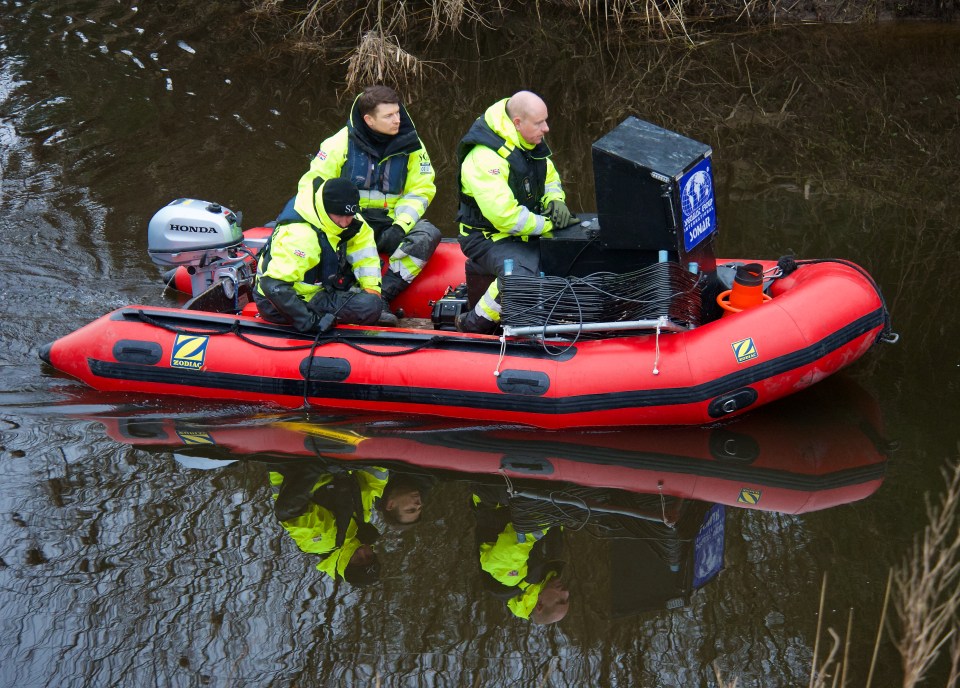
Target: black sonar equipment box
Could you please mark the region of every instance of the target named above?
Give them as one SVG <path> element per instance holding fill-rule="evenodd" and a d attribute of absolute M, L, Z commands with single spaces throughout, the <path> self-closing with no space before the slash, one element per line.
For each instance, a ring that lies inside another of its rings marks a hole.
<path fill-rule="evenodd" d="M 592 154 L 599 225 L 599 243 L 607 251 L 639 251 L 640 262 L 647 263 L 649 252 L 667 251 L 670 260 L 681 262 L 698 262 L 702 271 L 715 270 L 713 247 L 717 224 L 710 146 L 631 116 L 592 145 Z"/>

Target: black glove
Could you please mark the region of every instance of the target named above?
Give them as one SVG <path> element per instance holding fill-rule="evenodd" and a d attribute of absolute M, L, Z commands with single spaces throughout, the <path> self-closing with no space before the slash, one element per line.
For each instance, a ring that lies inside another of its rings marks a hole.
<path fill-rule="evenodd" d="M 406 236 L 405 231 L 399 225 L 393 224 L 381 234 L 377 242 L 377 249 L 379 253 L 390 255 L 395 251 Z"/>
<path fill-rule="evenodd" d="M 362 210 L 361 214 L 364 220 L 377 232 L 388 228 L 394 223 L 386 209 L 378 208 L 369 208 Z"/>
<path fill-rule="evenodd" d="M 561 229 L 580 220 L 576 215 L 573 215 L 566 205 L 561 201 L 555 200 L 548 203 L 546 210 L 548 216 L 556 229 Z"/>
<path fill-rule="evenodd" d="M 357 524 L 356 538 L 363 544 L 372 545 L 378 540 L 381 534 L 377 528 L 368 522 L 362 522 Z"/>
<path fill-rule="evenodd" d="M 310 331 L 323 333 L 328 331 L 336 325 L 336 319 L 335 315 L 320 308 L 316 300 L 312 300 L 306 303 L 306 307 L 313 317 Z"/>
<path fill-rule="evenodd" d="M 315 330 L 321 333 L 326 333 L 336 325 L 336 317 L 331 313 L 326 313 L 321 316 L 319 316 L 315 328 Z"/>

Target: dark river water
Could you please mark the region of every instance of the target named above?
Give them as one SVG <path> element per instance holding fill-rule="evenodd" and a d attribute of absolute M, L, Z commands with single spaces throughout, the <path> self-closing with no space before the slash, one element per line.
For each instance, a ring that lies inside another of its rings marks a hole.
<path fill-rule="evenodd" d="M 545 35 L 521 41 L 507 26 L 476 41 L 447 40 L 432 47 L 422 88 L 406 97 L 438 172 L 439 192 L 427 216 L 453 236 L 455 143 L 486 106 L 524 86 L 542 93 L 550 107 L 550 142 L 574 208 L 594 208 L 590 144 L 632 113 L 713 147 L 721 256 L 853 259 L 876 276 L 889 305 L 899 344 L 878 346 L 835 379 L 722 427 L 552 433 L 424 419 L 347 416 L 97 394 L 41 365 L 38 348 L 114 308 L 131 303 L 171 303 L 145 250 L 147 221 L 156 210 L 178 196 L 215 200 L 243 213 L 247 228 L 273 219 L 322 140 L 341 126 L 354 94 L 343 88 L 344 70 L 278 54 L 215 4 L 197 3 L 194 15 L 166 12 L 167 3 L 0 1 L 0 476 L 0 686 L 713 686 L 717 670 L 740 686 L 807 686 L 816 640 L 822 581 L 827 578 L 820 657 L 830 626 L 842 637 L 853 609 L 847 685 L 865 685 L 889 569 L 899 563 L 926 522 L 924 496 L 943 491 L 942 468 L 958 457 L 960 376 L 958 284 L 960 257 L 960 26 L 792 27 L 701 40 L 696 47 L 648 43 L 607 51 L 585 35 L 558 45 Z M 358 478 L 342 466 L 382 467 L 392 481 L 420 486 L 424 515 L 414 527 L 396 527 L 374 508 L 380 581 L 363 587 L 334 582 L 278 519 L 272 498 L 281 479 L 294 490 L 298 472 L 339 481 Z M 543 626 L 516 616 L 481 580 L 474 495 L 493 500 L 510 492 L 510 523 L 548 525 L 570 606 L 560 622 Z M 873 685 L 900 685 L 900 657 L 887 634 L 880 644 Z M 507 480 L 497 471 L 506 465 L 527 478 Z"/>

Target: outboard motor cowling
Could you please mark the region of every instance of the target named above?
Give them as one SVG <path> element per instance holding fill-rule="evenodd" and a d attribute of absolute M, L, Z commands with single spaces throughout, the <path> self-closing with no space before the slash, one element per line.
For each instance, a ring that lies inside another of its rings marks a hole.
<path fill-rule="evenodd" d="M 175 280 L 177 272 L 185 270 L 190 279 L 190 293 L 195 299 L 215 286 L 222 287 L 223 292 L 229 299 L 235 299 L 243 287 L 252 282 L 253 253 L 243 243 L 244 239 L 239 214 L 219 204 L 201 200 L 180 198 L 170 203 L 153 215 L 148 226 L 148 254 L 154 263 L 165 268 L 171 268 L 165 279 L 169 282 Z"/>
<path fill-rule="evenodd" d="M 236 257 L 235 251 L 243 241 L 243 236 L 236 213 L 218 204 L 194 199 L 180 199 L 172 202 L 157 212 L 151 219 L 148 226 L 148 253 L 153 262 L 162 267 L 185 265 L 205 266 L 216 260 L 232 259 Z"/>

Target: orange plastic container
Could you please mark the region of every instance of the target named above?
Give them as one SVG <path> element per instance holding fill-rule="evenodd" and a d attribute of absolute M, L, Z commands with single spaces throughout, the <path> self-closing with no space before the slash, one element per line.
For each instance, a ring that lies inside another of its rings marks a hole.
<path fill-rule="evenodd" d="M 717 302 L 724 311 L 724 317 L 728 315 L 759 306 L 773 298 L 763 292 L 763 267 L 757 263 L 752 263 L 737 267 L 732 289 L 721 292 L 717 297 Z"/>

